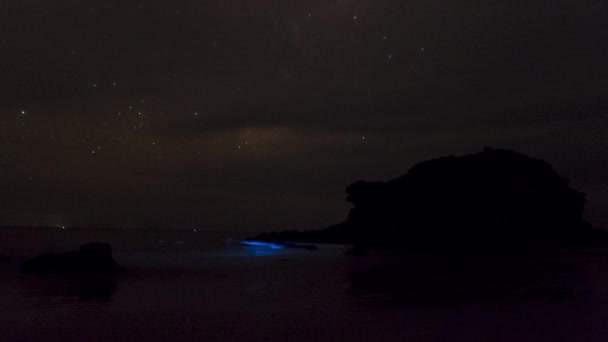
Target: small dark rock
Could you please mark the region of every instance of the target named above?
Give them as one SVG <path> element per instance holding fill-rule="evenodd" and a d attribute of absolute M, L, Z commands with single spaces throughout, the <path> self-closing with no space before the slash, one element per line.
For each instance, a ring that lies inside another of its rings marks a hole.
<path fill-rule="evenodd" d="M 70 251 L 59 254 L 49 253 L 40 255 L 25 261 L 21 266 L 21 271 L 25 273 L 116 273 L 125 269 L 118 265 L 112 257 L 111 245 L 105 243 L 95 242 L 89 244 L 80 246 L 79 251 Z"/>
<path fill-rule="evenodd" d="M 6 262 L 10 260 L 10 257 L 5 255 L 0 255 L 0 262 Z"/>

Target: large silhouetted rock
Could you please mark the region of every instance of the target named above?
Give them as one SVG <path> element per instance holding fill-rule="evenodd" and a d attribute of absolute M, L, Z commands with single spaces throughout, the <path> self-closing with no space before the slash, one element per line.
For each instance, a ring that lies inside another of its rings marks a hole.
<path fill-rule="evenodd" d="M 347 187 L 347 200 L 354 205 L 345 223 L 318 232 L 286 232 L 273 236 L 266 234 L 258 237 L 279 240 L 338 241 L 374 247 L 443 247 L 505 245 L 586 243 L 596 239 L 604 239 L 605 235 L 591 230 L 591 226 L 582 219 L 586 196 L 569 186 L 568 180 L 558 175 L 549 163 L 509 150 L 486 148 L 482 152 L 459 157 L 449 156 L 422 162 L 411 168 L 407 174 L 387 182 L 372 182 L 358 181 Z"/>
<path fill-rule="evenodd" d="M 71 251 L 59 254 L 49 253 L 37 256 L 24 262 L 21 267 L 22 272 L 29 273 L 114 273 L 124 270 L 113 259 L 110 244 L 96 242 L 80 246 L 79 251 Z"/>
<path fill-rule="evenodd" d="M 444 157 L 417 164 L 405 175 L 385 183 L 356 182 L 347 188 L 348 200 L 354 205 L 348 219 L 361 240 L 371 244 L 434 244 L 535 243 L 565 242 L 570 239 L 579 239 L 589 233 L 590 227 L 582 218 L 586 198 L 584 194 L 571 188 L 566 179 L 558 175 L 549 163 L 511 151 L 486 148 L 483 152 L 459 157 Z"/>

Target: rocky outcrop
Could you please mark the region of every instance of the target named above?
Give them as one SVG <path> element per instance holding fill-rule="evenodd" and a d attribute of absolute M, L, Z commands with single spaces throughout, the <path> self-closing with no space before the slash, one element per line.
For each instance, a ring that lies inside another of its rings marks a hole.
<path fill-rule="evenodd" d="M 357 182 L 347 187 L 348 199 L 354 206 L 349 215 L 348 221 L 361 241 L 374 245 L 453 245 L 517 244 L 560 243 L 580 239 L 590 232 L 590 227 L 582 218 L 586 197 L 583 193 L 571 188 L 567 179 L 562 177 L 545 161 L 529 157 L 513 151 L 487 148 L 483 152 L 459 157 L 452 156 L 435 159 L 417 164 L 405 175 L 387 182 Z"/>
<path fill-rule="evenodd" d="M 456 157 L 452 156 L 438 158 L 417 164 L 404 175 L 387 182 L 358 181 L 347 187 L 347 201 L 354 205 L 345 222 L 321 231 L 268 233 L 260 235 L 255 239 L 319 242 L 339 242 L 374 247 L 405 247 L 410 248 L 513 245 L 546 245 L 587 244 L 598 240 L 606 241 L 606 234 L 592 230 L 590 225 L 582 219 L 586 198 L 585 194 L 570 187 L 567 179 L 559 175 L 548 162 L 508 150 L 487 148 L 483 152 Z"/>

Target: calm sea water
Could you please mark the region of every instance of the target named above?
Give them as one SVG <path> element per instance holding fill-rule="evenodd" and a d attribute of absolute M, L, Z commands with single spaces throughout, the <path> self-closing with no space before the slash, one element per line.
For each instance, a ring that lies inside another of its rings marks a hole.
<path fill-rule="evenodd" d="M 485 258 L 467 254 L 452 255 L 427 253 L 396 254 L 378 253 L 365 257 L 347 257 L 343 246 L 323 246 L 317 251 L 244 247 L 230 239 L 244 236 L 236 233 L 56 230 L 0 230 L 0 252 L 14 257 L 11 261 L 0 265 L 0 341 L 304 341 L 334 340 L 379 341 L 608 341 L 608 251 L 603 249 L 535 251 L 496 254 Z M 19 274 L 18 267 L 22 260 L 42 252 L 69 250 L 89 241 L 105 241 L 112 244 L 115 259 L 129 271 L 117 276 L 41 276 Z"/>

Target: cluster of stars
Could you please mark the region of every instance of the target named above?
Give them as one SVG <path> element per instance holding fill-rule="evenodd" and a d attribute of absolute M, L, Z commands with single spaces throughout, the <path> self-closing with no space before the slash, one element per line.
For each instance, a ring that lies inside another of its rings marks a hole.
<path fill-rule="evenodd" d="M 192 106 L 190 110 L 181 110 L 177 113 L 168 113 L 164 110 L 156 109 L 142 99 L 137 101 L 129 101 L 127 107 L 118 106 L 118 110 L 111 111 L 115 119 L 109 118 L 102 119 L 96 124 L 108 128 L 113 127 L 111 133 L 104 136 L 99 134 L 96 127 L 83 127 L 87 124 L 76 119 L 48 135 L 50 140 L 57 144 L 81 144 L 79 151 L 95 156 L 95 160 L 100 160 L 102 149 L 102 145 L 107 155 L 111 155 L 110 151 L 117 149 L 119 145 L 110 145 L 114 143 L 127 144 L 131 144 L 130 150 L 141 152 L 137 156 L 149 156 L 151 151 L 158 151 L 168 148 L 172 144 L 165 144 L 162 136 L 154 135 L 152 128 L 157 127 L 165 121 L 181 116 L 183 121 L 193 117 L 198 121 L 194 125 L 200 125 L 205 116 L 201 106 Z M 123 91 L 130 89 L 131 80 L 123 74 L 115 73 L 113 78 L 105 79 L 99 76 L 81 80 L 80 84 L 97 96 L 124 97 Z M 235 148 L 242 151 L 264 150 L 266 143 L 257 140 L 253 136 L 248 140 L 243 140 L 241 136 L 223 142 L 228 150 Z M 238 84 L 232 88 L 239 96 L 246 97 L 252 87 L 246 85 Z M 68 46 L 67 51 L 72 55 L 86 55 L 87 50 L 78 46 Z M 192 146 L 196 155 L 201 156 L 201 151 L 198 147 L 206 144 L 201 144 L 198 137 L 194 137 L 194 142 Z M 87 135 L 78 142 L 76 137 L 80 135 L 79 130 L 85 130 L 93 132 L 91 137 Z M 207 41 L 213 47 L 217 47 L 220 42 L 217 37 L 208 37 Z M 100 32 L 97 37 L 106 39 L 117 36 L 110 32 Z M 97 15 L 105 14 L 105 9 L 89 8 L 89 13 Z M 385 51 L 385 58 L 389 60 L 397 59 L 394 51 Z M 350 18 L 360 26 L 362 17 L 357 13 Z M 384 33 L 374 38 L 389 42 L 388 34 Z M 179 76 L 173 67 L 168 76 L 174 78 Z M 188 14 L 181 9 L 175 9 L 173 13 L 177 15 Z M 19 116 L 26 116 L 26 107 L 18 111 Z M 313 12 L 304 12 L 309 19 L 313 19 Z M 366 142 L 366 136 L 361 136 L 359 142 Z M 139 3 L 139 9 L 143 9 L 145 4 Z M 348 144 L 356 139 L 356 134 L 354 139 L 349 138 Z M 107 89 L 114 89 L 110 93 Z M 28 120 L 24 119 L 21 125 Z"/>

